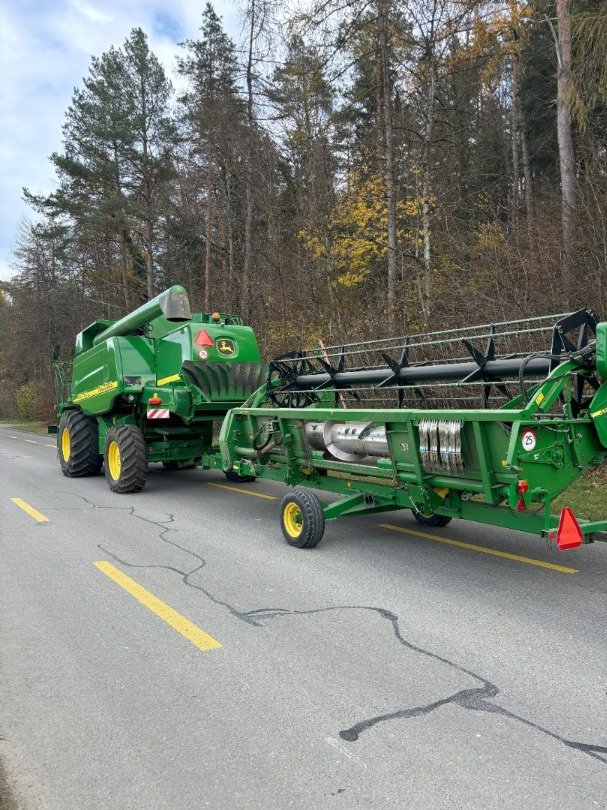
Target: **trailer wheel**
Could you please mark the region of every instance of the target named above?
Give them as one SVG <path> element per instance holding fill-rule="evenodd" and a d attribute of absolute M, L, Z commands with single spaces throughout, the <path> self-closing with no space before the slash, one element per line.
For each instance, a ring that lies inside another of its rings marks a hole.
<path fill-rule="evenodd" d="M 452 519 L 450 516 L 445 516 L 434 514 L 434 513 L 427 515 L 420 511 L 413 509 L 413 515 L 417 521 L 422 525 L 436 527 L 443 527 L 450 523 Z"/>
<path fill-rule="evenodd" d="M 70 409 L 62 414 L 57 431 L 59 460 L 63 474 L 68 477 L 79 477 L 99 474 L 103 464 L 103 456 L 98 453 L 98 428 L 96 420 L 86 416 L 80 410 Z"/>
<path fill-rule="evenodd" d="M 121 494 L 141 491 L 145 485 L 148 465 L 145 440 L 141 431 L 138 427 L 131 425 L 119 425 L 113 427 L 108 431 L 105 448 L 105 473 L 109 486 L 113 491 Z"/>
<path fill-rule="evenodd" d="M 323 536 L 325 528 L 325 518 L 321 503 L 316 496 L 304 488 L 296 487 L 293 491 L 287 494 L 281 502 L 281 528 L 286 541 L 291 545 L 298 548 L 312 548 L 318 545 Z"/>
<path fill-rule="evenodd" d="M 228 481 L 237 482 L 251 482 L 256 480 L 256 476 L 246 475 L 242 475 L 238 473 L 231 469 L 224 471 L 224 475 Z"/>

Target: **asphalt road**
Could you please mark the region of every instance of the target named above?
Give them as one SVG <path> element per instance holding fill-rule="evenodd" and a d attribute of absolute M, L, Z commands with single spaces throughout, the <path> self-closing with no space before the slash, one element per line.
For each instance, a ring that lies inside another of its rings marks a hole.
<path fill-rule="evenodd" d="M 455 521 L 444 529 L 422 531 L 407 512 L 329 522 L 324 540 L 315 550 L 297 551 L 283 542 L 277 508 L 284 488 L 267 482 L 229 486 L 220 473 L 198 471 L 168 472 L 154 465 L 143 493 L 121 497 L 110 492 L 103 477 L 71 480 L 62 476 L 49 438 L 0 428 L 0 755 L 20 806 L 50 808 L 515 807 L 606 807 L 607 799 L 607 543 L 560 554 L 537 538 Z"/>

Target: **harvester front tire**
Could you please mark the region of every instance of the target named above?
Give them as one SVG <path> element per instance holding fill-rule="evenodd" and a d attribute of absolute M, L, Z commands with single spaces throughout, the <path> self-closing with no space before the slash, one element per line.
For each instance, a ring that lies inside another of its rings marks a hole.
<path fill-rule="evenodd" d="M 246 475 L 242 475 L 238 473 L 231 469 L 224 471 L 224 475 L 228 481 L 240 483 L 247 482 L 251 482 L 256 480 L 255 476 Z"/>
<path fill-rule="evenodd" d="M 426 515 L 421 512 L 413 509 L 413 515 L 417 522 L 424 526 L 439 527 L 443 527 L 449 524 L 452 519 L 450 516 L 445 516 L 434 514 Z"/>
<path fill-rule="evenodd" d="M 284 497 L 281 503 L 281 528 L 286 541 L 292 546 L 299 548 L 312 548 L 318 545 L 323 536 L 325 528 L 325 518 L 323 509 L 319 499 L 305 488 L 297 487 Z"/>
<path fill-rule="evenodd" d="M 142 491 L 146 481 L 148 465 L 145 440 L 141 431 L 138 427 L 131 425 L 119 425 L 113 427 L 108 431 L 105 448 L 105 474 L 109 485 L 112 491 L 122 494 Z"/>
<path fill-rule="evenodd" d="M 64 412 L 61 417 L 58 428 L 58 450 L 61 469 L 64 475 L 71 478 L 96 475 L 100 473 L 103 463 L 103 456 L 98 453 L 98 428 L 96 420 L 86 416 L 79 410 L 71 409 Z"/>

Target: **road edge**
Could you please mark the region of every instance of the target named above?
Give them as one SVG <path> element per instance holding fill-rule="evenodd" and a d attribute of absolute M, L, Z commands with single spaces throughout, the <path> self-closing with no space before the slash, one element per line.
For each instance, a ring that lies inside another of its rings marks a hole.
<path fill-rule="evenodd" d="M 23 804 L 19 802 L 15 794 L 8 778 L 4 759 L 0 756 L 0 810 L 22 810 Z"/>

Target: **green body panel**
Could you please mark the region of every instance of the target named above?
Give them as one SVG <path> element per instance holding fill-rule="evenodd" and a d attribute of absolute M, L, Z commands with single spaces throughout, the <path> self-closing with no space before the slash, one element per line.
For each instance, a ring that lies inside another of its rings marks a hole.
<path fill-rule="evenodd" d="M 607 322 L 602 322 L 597 324 L 596 331 L 596 368 L 597 372 L 602 379 L 607 379 Z"/>
<path fill-rule="evenodd" d="M 594 422 L 596 430 L 603 447 L 607 447 L 607 386 L 603 385 L 598 391 L 594 397 L 589 408 L 590 415 Z"/>
<path fill-rule="evenodd" d="M 198 461 L 212 450 L 213 422 L 222 419 L 228 409 L 241 404 L 264 382 L 268 370 L 260 363 L 259 351 L 253 330 L 235 316 L 196 313 L 191 315 L 184 289 L 176 285 L 118 321 L 96 321 L 77 335 L 69 399 L 57 403 L 58 417 L 66 409 L 76 407 L 97 420 L 99 427 L 99 451 L 104 451 L 106 433 L 114 424 L 136 424 L 145 434 L 149 460 Z M 151 419 L 149 413 L 168 410 L 167 418 Z"/>
<path fill-rule="evenodd" d="M 143 337 L 111 337 L 103 343 L 76 356 L 73 365 L 72 390 L 72 402 L 76 404 L 88 415 L 98 415 L 106 413 L 114 408 L 117 398 L 126 394 L 139 395 L 145 385 L 154 385 L 155 379 L 153 349 L 151 341 Z M 136 377 L 140 382 L 129 384 L 128 377 Z"/>

